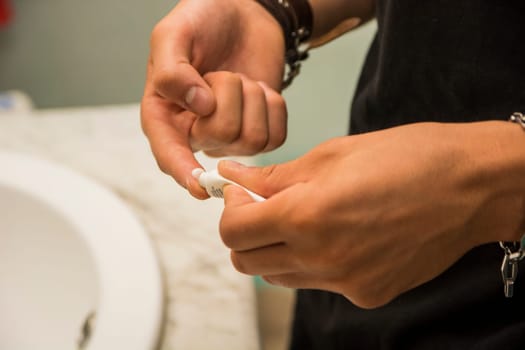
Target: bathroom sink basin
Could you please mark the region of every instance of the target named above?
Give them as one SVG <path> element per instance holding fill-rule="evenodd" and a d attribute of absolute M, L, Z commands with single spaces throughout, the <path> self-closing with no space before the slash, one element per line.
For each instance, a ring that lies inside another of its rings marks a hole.
<path fill-rule="evenodd" d="M 142 225 L 123 201 L 108 189 L 66 167 L 37 157 L 16 153 L 0 152 L 0 349 L 19 350 L 48 349 L 57 350 L 68 349 L 109 350 L 117 349 L 136 350 L 155 349 L 159 341 L 162 319 L 163 302 L 161 274 L 154 249 Z"/>

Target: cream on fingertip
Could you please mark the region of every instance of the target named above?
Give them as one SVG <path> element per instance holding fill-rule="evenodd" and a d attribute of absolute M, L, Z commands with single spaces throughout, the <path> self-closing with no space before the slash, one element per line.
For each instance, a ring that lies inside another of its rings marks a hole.
<path fill-rule="evenodd" d="M 195 168 L 194 170 L 193 168 L 191 175 L 192 173 L 192 177 L 198 180 L 199 180 L 200 175 L 205 172 L 205 170 L 201 168 Z"/>

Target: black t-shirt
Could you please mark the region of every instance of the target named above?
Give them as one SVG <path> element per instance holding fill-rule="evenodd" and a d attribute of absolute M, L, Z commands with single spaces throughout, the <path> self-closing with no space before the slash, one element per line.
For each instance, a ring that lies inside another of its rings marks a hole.
<path fill-rule="evenodd" d="M 365 63 L 353 103 L 350 128 L 351 133 L 361 133 L 420 121 L 461 122 L 495 119 L 506 119 L 515 111 L 525 111 L 525 0 L 378 0 L 376 9 L 378 30 Z M 500 269 L 503 252 L 497 243 L 474 248 L 445 272 L 431 281 L 400 296 L 386 306 L 371 310 L 358 309 L 342 296 L 322 291 L 298 290 L 291 348 L 295 350 L 322 349 L 408 350 L 413 349 L 525 349 L 525 264 L 521 263 L 513 298 L 504 298 Z"/>
<path fill-rule="evenodd" d="M 351 125 L 352 134 L 391 127 L 397 125 L 425 121 L 449 122 L 494 119 L 506 119 L 512 112 L 525 110 L 525 1 L 521 0 L 378 0 L 376 10 L 378 25 L 378 32 L 368 55 L 357 90 L 352 110 Z"/>

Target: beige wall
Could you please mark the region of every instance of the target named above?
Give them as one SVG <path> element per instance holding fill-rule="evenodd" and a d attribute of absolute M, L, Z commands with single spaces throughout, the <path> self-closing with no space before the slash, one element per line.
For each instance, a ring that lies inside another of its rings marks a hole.
<path fill-rule="evenodd" d="M 51 107 L 121 103 L 138 101 L 142 93 L 146 60 L 149 47 L 149 34 L 153 26 L 176 2 L 163 0 L 88 0 L 14 0 L 15 16 L 13 23 L 5 30 L 0 30 L 0 91 L 10 89 L 20 89 L 31 96 L 37 107 Z"/>

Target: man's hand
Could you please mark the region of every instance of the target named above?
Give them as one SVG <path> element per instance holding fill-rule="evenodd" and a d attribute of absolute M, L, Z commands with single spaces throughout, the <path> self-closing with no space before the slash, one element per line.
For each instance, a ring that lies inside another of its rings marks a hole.
<path fill-rule="evenodd" d="M 284 41 L 281 28 L 271 15 L 253 0 L 214 1 L 210 0 L 189 1 L 183 0 L 153 29 L 151 40 L 151 50 L 148 64 L 146 84 L 141 106 L 141 116 L 142 126 L 161 169 L 173 177 L 196 197 L 203 198 L 208 197 L 191 176 L 191 170 L 200 166 L 192 153 L 202 149 L 211 155 L 244 155 L 271 150 L 281 145 L 286 135 L 286 110 L 284 102 L 279 93 L 284 65 Z"/>
<path fill-rule="evenodd" d="M 473 124 L 452 124 L 420 123 L 357 136 L 338 138 L 320 145 L 304 156 L 288 163 L 261 168 L 240 166 L 230 162 L 219 162 L 219 172 L 224 176 L 269 199 L 258 204 L 235 186 L 225 186 L 225 207 L 220 226 L 221 238 L 231 250 L 232 263 L 240 272 L 261 276 L 271 283 L 296 288 L 324 289 L 342 294 L 358 306 L 369 308 L 381 306 L 402 293 L 426 282 L 439 275 L 473 247 L 488 242 L 519 239 L 522 231 L 523 191 L 515 189 L 516 173 L 508 171 L 523 168 L 523 136 L 520 128 L 505 122 L 486 122 Z"/>

